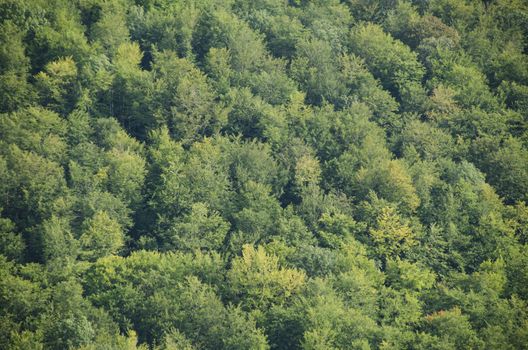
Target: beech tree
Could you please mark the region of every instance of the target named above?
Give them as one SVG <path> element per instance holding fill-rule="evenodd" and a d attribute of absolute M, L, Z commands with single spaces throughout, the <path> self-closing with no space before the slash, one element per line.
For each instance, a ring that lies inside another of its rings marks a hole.
<path fill-rule="evenodd" d="M 1 0 L 0 11 L 0 349 L 135 350 L 214 349 L 525 349 L 528 342 L 528 149 L 528 9 L 524 0 L 465 1 L 281 0 L 178 0 Z"/>

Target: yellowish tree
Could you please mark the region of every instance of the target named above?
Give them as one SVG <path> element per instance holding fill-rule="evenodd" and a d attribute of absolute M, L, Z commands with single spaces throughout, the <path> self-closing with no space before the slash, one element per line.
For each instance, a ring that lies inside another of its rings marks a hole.
<path fill-rule="evenodd" d="M 382 257 L 393 257 L 398 256 L 407 251 L 416 243 L 412 230 L 409 226 L 398 214 L 394 208 L 390 207 L 383 207 L 377 219 L 376 228 L 370 228 L 370 235 L 375 245 L 376 252 Z"/>
<path fill-rule="evenodd" d="M 278 263 L 279 257 L 268 255 L 262 247 L 255 248 L 250 245 L 244 245 L 243 249 L 242 256 L 234 259 L 232 267 L 228 274 L 228 278 L 232 296 L 234 300 L 239 302 L 245 307 L 249 309 L 258 308 L 264 310 L 271 304 L 283 304 L 293 295 L 299 292 L 305 282 L 306 277 L 304 272 L 295 269 L 281 268 Z"/>

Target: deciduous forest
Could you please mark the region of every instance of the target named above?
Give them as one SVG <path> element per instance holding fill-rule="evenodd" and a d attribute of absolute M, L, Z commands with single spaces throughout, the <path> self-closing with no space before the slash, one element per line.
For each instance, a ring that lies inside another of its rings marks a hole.
<path fill-rule="evenodd" d="M 71 350 L 326 349 L 507 350 L 528 348 L 528 1 L 521 0 L 0 0 L 0 350 Z"/>

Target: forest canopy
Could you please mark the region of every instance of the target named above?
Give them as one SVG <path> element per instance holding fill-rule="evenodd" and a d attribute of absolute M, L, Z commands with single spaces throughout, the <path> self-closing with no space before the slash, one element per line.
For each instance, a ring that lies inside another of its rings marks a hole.
<path fill-rule="evenodd" d="M 0 0 L 0 350 L 31 350 L 355 349 L 528 350 L 528 3 L 519 0 Z"/>

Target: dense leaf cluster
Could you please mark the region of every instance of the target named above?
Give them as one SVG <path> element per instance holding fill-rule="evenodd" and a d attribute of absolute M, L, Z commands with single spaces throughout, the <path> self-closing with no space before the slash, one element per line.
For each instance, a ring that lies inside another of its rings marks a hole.
<path fill-rule="evenodd" d="M 528 4 L 522 0 L 258 0 L 0 0 L 0 349 L 75 349 L 79 350 L 190 349 L 528 349 Z"/>

